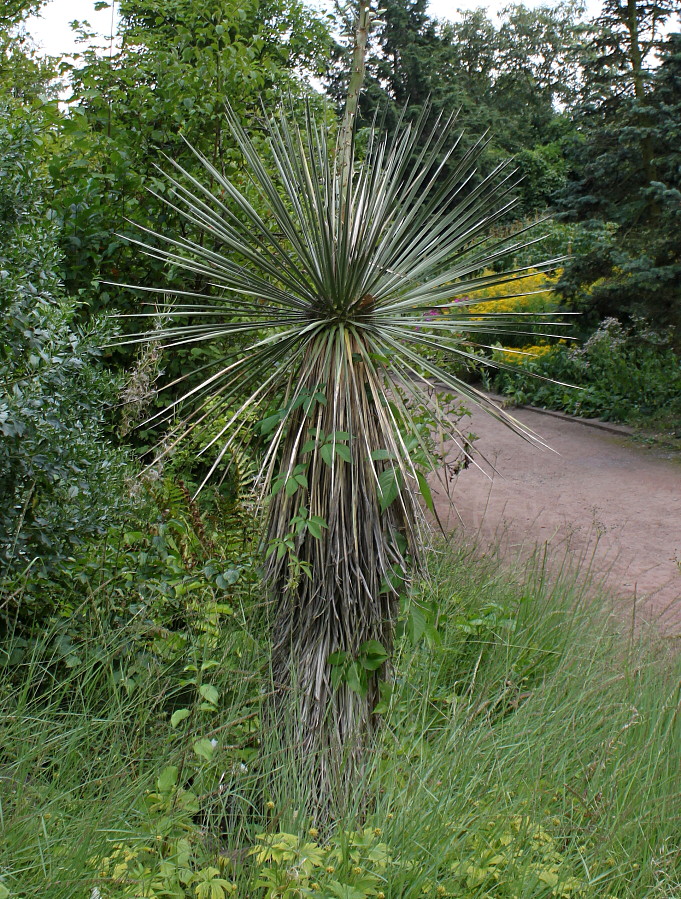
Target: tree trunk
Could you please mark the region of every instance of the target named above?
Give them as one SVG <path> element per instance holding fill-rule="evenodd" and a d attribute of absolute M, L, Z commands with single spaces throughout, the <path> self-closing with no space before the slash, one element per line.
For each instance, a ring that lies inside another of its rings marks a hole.
<path fill-rule="evenodd" d="M 376 477 L 387 463 L 373 461 L 371 453 L 386 448 L 375 403 L 379 402 L 352 339 L 343 344 L 336 342 L 332 370 L 338 373 L 334 384 L 321 385 L 318 372 L 312 371 L 304 384 L 310 394 L 324 390 L 327 402 L 300 406 L 290 424 L 283 453 L 282 470 L 294 471 L 298 465 L 304 465 L 308 486 L 288 495 L 284 487 L 273 497 L 269 512 L 269 546 L 279 544 L 304 507 L 311 516 L 320 516 L 327 526 L 318 537 L 305 528 L 294 536 L 295 547 L 278 558 L 276 551 L 269 556 L 268 585 L 278 604 L 273 633 L 272 665 L 278 696 L 277 708 L 280 724 L 286 720 L 286 742 L 306 771 L 311 804 L 317 815 L 344 802 L 361 768 L 365 749 L 376 724 L 373 709 L 378 699 L 382 665 L 373 670 L 362 667 L 362 646 L 375 640 L 390 653 L 397 600 L 406 565 L 403 551 L 405 522 L 398 500 L 382 511 Z M 337 441 L 350 448 L 351 461 L 321 451 L 322 442 L 338 432 L 352 436 Z M 337 665 L 335 686 L 329 657 L 335 653 L 347 654 L 345 666 Z M 306 452 L 305 445 L 317 435 L 317 447 Z"/>
<path fill-rule="evenodd" d="M 627 15 L 625 23 L 629 35 L 630 45 L 630 51 L 629 55 L 632 71 L 634 94 L 641 105 L 645 106 L 647 99 L 647 95 L 645 83 L 645 74 L 643 66 L 643 56 L 640 45 L 638 15 L 636 0 L 627 0 Z M 651 135 L 647 134 L 639 141 L 645 179 L 649 183 L 657 179 L 654 164 L 654 143 Z M 649 200 L 648 207 L 648 217 L 652 220 L 656 219 L 660 212 L 658 203 Z M 642 117 L 644 127 L 649 127 L 651 123 L 649 114 L 645 113 Z"/>
<path fill-rule="evenodd" d="M 359 0 L 359 8 L 353 50 L 350 76 L 347 96 L 343 120 L 338 138 L 337 156 L 341 180 L 341 196 L 346 196 L 351 174 L 353 161 L 353 138 L 360 94 L 364 82 L 368 37 L 372 19 L 370 7 L 370 0 Z"/>

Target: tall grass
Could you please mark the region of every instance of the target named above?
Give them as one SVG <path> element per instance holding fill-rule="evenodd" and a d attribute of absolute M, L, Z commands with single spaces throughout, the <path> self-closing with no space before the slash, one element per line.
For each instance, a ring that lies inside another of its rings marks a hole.
<path fill-rule="evenodd" d="M 307 783 L 288 766 L 279 735 L 259 725 L 258 709 L 268 689 L 267 646 L 247 620 L 229 620 L 213 644 L 198 636 L 173 657 L 149 650 L 145 675 L 125 680 L 119 661 L 133 635 L 130 627 L 114 631 L 99 627 L 93 611 L 91 633 L 65 665 L 49 633 L 36 642 L 21 663 L 6 667 L 0 727 L 0 888 L 18 897 L 220 896 L 332 896 L 573 897 L 678 897 L 681 893 L 681 731 L 678 657 L 657 647 L 633 644 L 594 601 L 585 602 L 578 579 L 548 580 L 540 569 L 517 580 L 450 544 L 431 556 L 431 571 L 404 606 L 391 695 L 384 693 L 384 725 L 362 779 L 335 829 L 315 834 L 315 823 L 296 814 L 305 806 Z M 203 665 L 205 678 L 218 692 L 219 713 L 211 710 L 195 680 Z M 193 878 L 171 880 L 186 840 Z M 171 727 L 169 715 L 183 707 L 190 715 Z M 275 857 L 281 834 L 288 834 L 290 850 Z M 260 856 L 248 854 L 254 845 L 265 846 Z M 213 750 L 197 743 L 215 739 Z"/>
<path fill-rule="evenodd" d="M 441 647 L 409 654 L 400 664 L 399 691 L 389 726 L 397 751 L 384 771 L 384 807 L 393 809 L 396 834 L 391 843 L 398 855 L 419 845 L 419 880 L 426 884 L 439 883 L 451 895 L 500 896 L 582 895 L 645 896 L 679 896 L 681 873 L 679 838 L 681 831 L 681 732 L 678 658 L 656 656 L 649 647 L 628 645 L 613 621 L 582 597 L 579 581 L 544 579 L 541 566 L 530 583 L 509 583 L 507 579 L 461 557 L 440 559 L 425 595 L 436 596 L 444 613 Z M 409 888 L 395 895 L 418 895 L 417 884 L 408 874 Z"/>

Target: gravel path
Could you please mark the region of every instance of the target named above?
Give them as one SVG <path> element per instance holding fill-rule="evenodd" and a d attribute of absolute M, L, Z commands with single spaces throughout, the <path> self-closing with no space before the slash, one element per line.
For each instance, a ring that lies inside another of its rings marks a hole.
<path fill-rule="evenodd" d="M 654 624 L 665 636 L 681 636 L 681 463 L 658 449 L 638 446 L 626 437 L 585 425 L 577 420 L 553 417 L 526 408 L 509 411 L 544 440 L 556 453 L 530 445 L 484 413 L 477 412 L 461 426 L 479 435 L 475 445 L 497 471 L 478 459 L 481 469 L 471 466 L 456 477 L 448 489 L 454 504 L 453 510 L 442 487 L 432 484 L 437 511 L 448 530 L 458 528 L 485 549 L 498 546 L 506 559 L 526 558 L 539 547 L 546 547 L 549 559 L 561 564 L 566 554 L 573 563 L 587 566 L 604 581 L 617 599 L 619 610 L 630 619 L 635 598 L 637 619 Z"/>

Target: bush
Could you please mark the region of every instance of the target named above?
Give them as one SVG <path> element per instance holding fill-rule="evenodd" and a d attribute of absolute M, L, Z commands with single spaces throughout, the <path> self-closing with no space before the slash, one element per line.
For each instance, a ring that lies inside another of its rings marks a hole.
<path fill-rule="evenodd" d="M 117 396 L 118 383 L 101 365 L 99 348 L 109 334 L 103 322 L 93 319 L 86 327 L 78 323 L 79 307 L 64 296 L 57 271 L 60 261 L 56 228 L 50 220 L 45 198 L 50 186 L 40 166 L 41 124 L 36 114 L 17 107 L 0 109 L 0 357 L 0 575 L 11 576 L 29 566 L 44 576 L 64 561 L 85 538 L 105 533 L 123 502 L 127 460 L 106 438 L 105 411 Z"/>
<path fill-rule="evenodd" d="M 559 303 L 553 291 L 561 273 L 559 269 L 554 275 L 533 271 L 517 281 L 493 286 L 477 292 L 468 299 L 476 301 L 465 309 L 475 321 L 492 315 L 499 316 L 499 327 L 496 331 L 494 322 L 490 323 L 489 330 L 480 337 L 489 345 L 499 342 L 511 347 L 521 347 L 528 342 L 528 335 L 541 338 L 546 327 L 545 322 L 550 318 L 552 326 L 556 320 L 560 321 L 558 313 Z"/>
<path fill-rule="evenodd" d="M 517 371 L 501 370 L 492 377 L 492 386 L 519 404 L 530 404 L 563 411 L 577 416 L 601 418 L 605 420 L 639 422 L 658 416 L 665 416 L 672 422 L 681 420 L 681 360 L 671 348 L 668 334 L 656 332 L 639 321 L 637 329 L 623 327 L 617 320 L 611 318 L 604 321 L 599 328 L 582 346 L 571 348 L 563 344 L 554 345 L 543 352 L 543 347 L 525 347 L 528 352 L 542 350 L 542 355 L 517 357 L 498 349 L 496 357 L 507 364 L 516 365 Z M 551 379 L 554 383 L 536 378 L 532 374 Z"/>

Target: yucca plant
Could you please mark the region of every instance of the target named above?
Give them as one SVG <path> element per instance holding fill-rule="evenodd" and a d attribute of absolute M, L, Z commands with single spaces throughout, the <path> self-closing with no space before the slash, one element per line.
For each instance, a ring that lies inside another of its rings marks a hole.
<path fill-rule="evenodd" d="M 327 129 L 307 109 L 300 124 L 286 107 L 260 121 L 253 139 L 228 109 L 227 121 L 245 162 L 250 184 L 240 188 L 198 153 L 207 184 L 173 164 L 166 176 L 173 206 L 197 232 L 197 239 L 157 234 L 138 243 L 145 252 L 199 276 L 211 289 L 194 293 L 162 287 L 161 313 L 177 323 L 152 332 L 168 348 L 214 340 L 222 355 L 167 408 L 181 419 L 165 439 L 165 452 L 188 431 L 228 408 L 228 421 L 210 443 L 219 450 L 207 478 L 214 474 L 251 420 L 254 405 L 263 409 L 261 431 L 269 436 L 259 478 L 266 509 L 266 585 L 276 610 L 272 634 L 272 667 L 280 697 L 287 697 L 293 744 L 301 757 L 316 759 L 315 791 L 325 791 L 352 769 L 372 728 L 372 712 L 390 651 L 397 601 L 422 547 L 425 505 L 431 503 L 425 475 L 435 466 L 428 435 L 417 423 L 417 409 L 437 384 L 486 409 L 530 441 L 537 438 L 483 395 L 433 360 L 443 351 L 469 361 L 487 331 L 518 327 L 518 316 L 503 316 L 490 323 L 466 314 L 476 291 L 494 283 L 521 280 L 526 269 L 489 274 L 492 266 L 527 242 L 523 236 L 513 243 L 489 241 L 489 228 L 514 206 L 515 169 L 507 162 L 483 178 L 476 169 L 483 141 L 459 155 L 455 121 L 439 119 L 431 132 L 426 130 L 427 109 L 414 124 L 403 120 L 392 137 L 370 128 L 360 160 L 351 146 L 350 167 L 339 165 Z M 439 410 L 436 395 L 431 419 L 443 439 L 459 439 L 455 423 Z M 551 269 L 555 259 L 533 269 Z"/>

